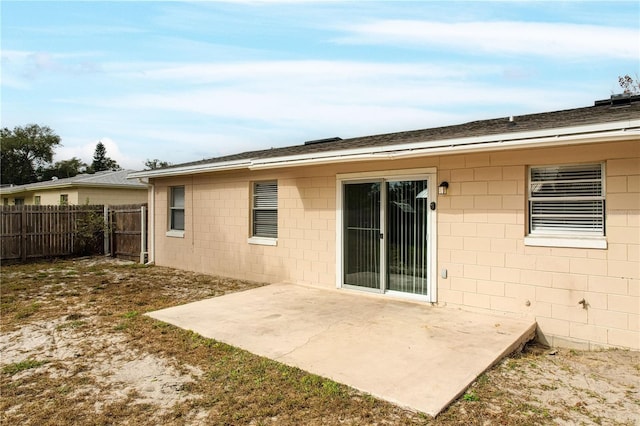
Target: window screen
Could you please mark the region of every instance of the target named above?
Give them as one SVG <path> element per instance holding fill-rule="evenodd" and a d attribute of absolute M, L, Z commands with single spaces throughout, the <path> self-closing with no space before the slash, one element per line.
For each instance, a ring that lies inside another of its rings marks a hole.
<path fill-rule="evenodd" d="M 185 194 L 185 190 L 184 186 L 178 186 L 174 187 L 171 187 L 170 210 L 170 230 L 184 230 L 185 216 L 184 208 Z"/>
<path fill-rule="evenodd" d="M 600 236 L 604 236 L 605 214 L 604 179 L 603 164 L 588 164 L 584 165 L 574 165 L 531 167 L 529 177 L 529 234 L 534 235 L 540 234 L 547 235 L 562 234 Z"/>
<path fill-rule="evenodd" d="M 273 181 L 269 182 L 255 182 L 253 188 L 252 213 L 252 235 L 259 237 L 277 238 L 278 219 L 277 210 L 278 205 L 277 188 L 277 182 Z"/>

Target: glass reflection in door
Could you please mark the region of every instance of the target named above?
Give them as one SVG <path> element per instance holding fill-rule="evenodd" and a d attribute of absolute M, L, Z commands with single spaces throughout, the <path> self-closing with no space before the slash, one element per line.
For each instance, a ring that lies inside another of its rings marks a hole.
<path fill-rule="evenodd" d="M 427 268 L 427 220 L 428 206 L 427 195 L 428 187 L 426 179 L 415 181 L 391 181 L 386 183 L 386 253 L 387 271 L 386 290 L 424 295 L 427 295 Z"/>
<path fill-rule="evenodd" d="M 344 200 L 343 204 L 344 214 L 344 257 L 343 262 L 344 284 L 373 289 L 381 289 L 380 268 L 381 244 L 381 231 L 380 227 L 381 221 L 381 182 L 368 182 L 366 183 L 352 183 L 344 185 Z"/>

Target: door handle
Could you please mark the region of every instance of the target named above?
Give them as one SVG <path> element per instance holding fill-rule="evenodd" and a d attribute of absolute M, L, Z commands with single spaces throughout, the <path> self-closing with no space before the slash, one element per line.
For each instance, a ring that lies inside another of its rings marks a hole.
<path fill-rule="evenodd" d="M 383 233 L 380 233 L 379 235 L 381 240 L 382 238 L 383 240 Z"/>

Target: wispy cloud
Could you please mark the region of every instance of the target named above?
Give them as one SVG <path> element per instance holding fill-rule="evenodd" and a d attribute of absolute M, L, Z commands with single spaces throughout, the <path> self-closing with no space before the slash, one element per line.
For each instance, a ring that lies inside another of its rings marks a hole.
<path fill-rule="evenodd" d="M 332 136 L 347 137 L 445 125 L 486 118 L 584 106 L 615 91 L 618 73 L 636 73 L 640 48 L 637 24 L 628 16 L 637 16 L 637 7 L 563 3 L 552 9 L 537 2 L 465 3 L 465 8 L 454 2 L 315 2 L 311 5 L 232 2 L 151 2 L 143 6 L 132 2 L 54 3 L 9 2 L 10 23 L 3 26 L 1 85 L 4 127 L 39 121 L 56 129 L 64 140 L 59 157 L 78 156 L 89 162 L 97 140 L 109 141 L 108 154 L 127 167 L 141 168 L 146 157 L 178 162 L 242 151 L 294 144 L 306 140 Z"/>
<path fill-rule="evenodd" d="M 146 32 L 146 30 L 132 26 L 106 25 L 89 25 L 78 24 L 74 25 L 68 25 L 59 27 L 45 26 L 22 26 L 18 29 L 24 34 L 27 33 L 33 35 L 58 36 L 72 36 L 76 37 L 81 36 L 85 37 L 92 36 L 103 36 L 141 34 Z"/>
<path fill-rule="evenodd" d="M 245 128 L 258 127 L 301 129 L 316 132 L 340 132 L 344 136 L 447 124 L 457 122 L 472 109 L 477 111 L 480 106 L 490 114 L 498 110 L 513 112 L 550 109 L 566 98 L 577 96 L 572 89 L 559 90 L 555 86 L 544 89 L 491 85 L 482 81 L 487 78 L 504 79 L 505 69 L 494 66 L 450 64 L 445 65 L 365 63 L 345 61 L 266 61 L 246 63 L 192 64 L 151 69 L 149 65 L 136 64 L 135 68 L 147 68 L 142 74 L 131 73 L 127 65 L 114 66 L 124 77 L 156 82 L 168 89 L 150 92 L 140 90 L 120 96 L 106 96 L 100 100 L 100 106 L 117 111 L 129 110 L 162 113 L 177 113 L 245 123 Z M 182 82 L 178 89 L 172 90 L 176 82 Z M 90 99 L 69 101 L 91 103 Z"/>
<path fill-rule="evenodd" d="M 101 68 L 98 62 L 95 61 L 96 53 L 89 52 L 77 53 L 65 53 L 41 51 L 29 51 L 7 50 L 1 52 L 1 57 L 3 69 L 1 84 L 4 85 L 23 89 L 29 87 L 28 81 L 43 74 L 53 73 L 74 74 L 84 74 L 101 72 Z"/>
<path fill-rule="evenodd" d="M 388 44 L 427 48 L 440 47 L 455 49 L 460 52 L 484 54 L 531 55 L 560 58 L 589 58 L 600 57 L 630 59 L 638 59 L 640 50 L 640 32 L 638 28 L 623 28 L 564 23 L 526 22 L 517 21 L 448 23 L 442 22 L 411 20 L 377 20 L 369 23 L 348 25 L 341 28 L 348 34 L 335 40 L 340 43 L 365 44 Z"/>
<path fill-rule="evenodd" d="M 393 63 L 319 60 L 306 60 L 288 61 L 262 61 L 242 62 L 193 64 L 181 64 L 177 66 L 166 65 L 153 70 L 149 70 L 144 73 L 146 78 L 181 80 L 185 79 L 199 83 L 226 80 L 272 80 L 286 79 L 292 76 L 318 80 L 336 80 L 352 78 L 380 78 L 384 77 L 423 78 L 459 78 L 475 74 L 484 74 L 495 71 L 495 68 L 480 66 L 468 66 L 455 68 L 448 64 L 441 65 L 424 63 Z"/>

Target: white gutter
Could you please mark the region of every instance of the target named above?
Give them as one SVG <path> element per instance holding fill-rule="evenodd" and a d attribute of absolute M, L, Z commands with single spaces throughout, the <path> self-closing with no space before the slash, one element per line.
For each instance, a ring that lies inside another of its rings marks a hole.
<path fill-rule="evenodd" d="M 499 141 L 484 143 L 480 146 L 476 144 L 435 146 L 426 148 L 410 148 L 398 151 L 394 149 L 366 154 L 313 158 L 287 158 L 279 162 L 261 161 L 257 160 L 248 168 L 252 170 L 287 167 L 356 161 L 365 161 L 399 159 L 440 155 L 445 154 L 453 154 L 468 153 L 501 149 L 509 149 L 542 147 L 553 144 L 553 146 L 603 142 L 622 140 L 640 139 L 640 128 L 633 131 L 620 131 L 615 134 L 609 133 L 595 137 L 586 138 L 582 136 L 556 137 L 551 137 L 535 140 L 511 141 Z"/>
<path fill-rule="evenodd" d="M 341 150 L 259 159 L 250 159 L 228 162 L 201 164 L 194 166 L 187 166 L 164 170 L 154 170 L 131 173 L 128 177 L 157 177 L 243 169 L 260 169 L 299 166 L 340 162 L 406 158 L 421 156 L 475 152 L 500 149 L 510 149 L 540 147 L 551 145 L 564 145 L 634 139 L 640 139 L 640 119 L 618 122 L 523 132 L 430 141 Z"/>
<path fill-rule="evenodd" d="M 189 174 L 202 173 L 211 171 L 236 170 L 244 168 L 252 163 L 250 159 L 245 159 L 243 160 L 239 160 L 214 163 L 209 163 L 186 166 L 178 167 L 167 169 L 159 169 L 147 170 L 130 173 L 128 176 L 129 179 L 135 178 L 154 177 L 162 177 Z"/>
<path fill-rule="evenodd" d="M 117 184 L 95 183 L 84 183 L 78 182 L 76 183 L 67 183 L 33 186 L 29 184 L 15 186 L 0 189 L 0 194 L 3 195 L 15 194 L 25 192 L 33 192 L 50 190 L 55 189 L 80 188 L 99 188 L 128 189 L 132 190 L 143 189 L 143 186 L 127 184 Z"/>

